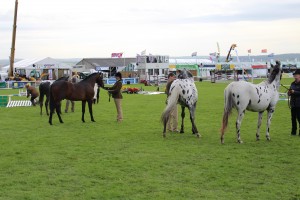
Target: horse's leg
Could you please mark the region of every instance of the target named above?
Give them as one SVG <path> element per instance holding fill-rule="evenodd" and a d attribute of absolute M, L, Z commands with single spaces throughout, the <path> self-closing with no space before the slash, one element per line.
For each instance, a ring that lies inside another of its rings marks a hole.
<path fill-rule="evenodd" d="M 200 137 L 201 136 L 198 132 L 197 128 L 194 121 L 195 119 L 195 108 L 197 107 L 193 106 L 194 107 L 190 108 L 190 118 L 192 125 L 192 131 L 194 135 L 195 133 L 197 137 Z"/>
<path fill-rule="evenodd" d="M 185 107 L 183 106 L 181 106 L 182 110 L 181 115 L 182 120 L 181 124 L 181 128 L 180 133 L 184 133 L 184 125 L 185 111 Z"/>
<path fill-rule="evenodd" d="M 240 110 L 238 110 L 238 116 L 236 121 L 236 125 L 237 141 L 239 143 L 243 143 L 240 136 L 240 129 L 243 118 L 245 114 L 245 109 L 244 111 Z"/>
<path fill-rule="evenodd" d="M 39 100 L 40 108 L 40 115 L 42 115 L 42 111 L 43 103 L 43 97 L 40 97 L 40 102 Z M 47 113 L 47 115 L 48 115 L 48 114 Z"/>
<path fill-rule="evenodd" d="M 58 102 L 56 105 L 56 110 L 60 123 L 63 123 L 61 116 L 61 102 Z"/>
<path fill-rule="evenodd" d="M 50 106 L 50 113 L 49 120 L 49 124 L 52 125 L 52 119 L 55 108 L 55 106 Z"/>
<path fill-rule="evenodd" d="M 95 122 L 94 118 L 93 117 L 93 113 L 92 108 L 93 100 L 88 100 L 89 114 L 90 112 L 91 121 L 94 122 Z"/>
<path fill-rule="evenodd" d="M 49 103 L 49 99 L 47 98 L 46 97 L 45 106 L 47 115 L 49 116 L 48 107 Z"/>
<path fill-rule="evenodd" d="M 82 102 L 82 122 L 85 122 L 84 118 L 85 110 L 86 100 L 85 100 L 83 101 Z"/>
<path fill-rule="evenodd" d="M 270 127 L 272 116 L 274 112 L 274 107 L 270 107 L 268 110 L 267 118 L 268 116 L 267 121 L 267 126 L 266 137 L 269 142 L 270 139 L 270 134 L 269 136 Z"/>
<path fill-rule="evenodd" d="M 54 108 L 53 110 L 50 106 L 50 113 L 49 120 L 49 124 L 52 125 L 52 118 L 54 110 Z"/>
<path fill-rule="evenodd" d="M 261 139 L 259 138 L 260 136 L 260 130 L 262 119 L 263 113 L 264 111 L 261 112 L 259 112 L 258 115 L 258 122 L 257 126 L 256 139 L 257 141 Z"/>

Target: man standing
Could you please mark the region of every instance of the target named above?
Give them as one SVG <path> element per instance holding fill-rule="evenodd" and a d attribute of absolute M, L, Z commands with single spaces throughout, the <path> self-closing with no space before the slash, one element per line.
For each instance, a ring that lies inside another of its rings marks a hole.
<path fill-rule="evenodd" d="M 291 135 L 296 135 L 297 129 L 297 120 L 300 128 L 300 69 L 297 69 L 293 74 L 295 81 L 291 83 L 290 89 L 288 93 L 289 96 L 291 97 L 290 102 L 291 111 L 292 127 Z M 299 131 L 299 136 L 300 134 L 300 129 Z"/>
<path fill-rule="evenodd" d="M 170 131 L 174 132 L 178 132 L 177 128 L 178 124 L 178 113 L 177 104 L 172 110 L 170 113 L 169 119 L 167 123 L 167 129 Z M 168 80 L 167 82 L 165 94 L 166 93 L 168 97 L 169 95 L 170 88 L 173 82 L 176 78 L 175 74 L 174 73 L 170 73 L 168 76 Z"/>

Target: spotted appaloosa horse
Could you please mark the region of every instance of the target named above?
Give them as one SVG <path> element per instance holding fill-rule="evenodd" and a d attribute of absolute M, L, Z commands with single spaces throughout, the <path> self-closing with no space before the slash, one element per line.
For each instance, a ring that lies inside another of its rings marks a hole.
<path fill-rule="evenodd" d="M 240 131 L 241 123 L 247 109 L 248 111 L 258 112 L 258 122 L 256 135 L 256 139 L 259 140 L 260 129 L 262 118 L 263 113 L 266 109 L 268 113 L 266 137 L 270 141 L 270 135 L 269 135 L 271 120 L 273 114 L 279 97 L 278 89 L 280 84 L 281 75 L 280 62 L 276 60 L 276 66 L 271 65 L 272 67 L 271 72 L 269 78 L 265 81 L 258 84 L 254 84 L 247 82 L 243 81 L 235 82 L 230 83 L 225 89 L 224 93 L 225 101 L 224 111 L 221 130 L 221 143 L 224 144 L 224 134 L 228 124 L 228 119 L 234 106 L 238 112 L 236 123 L 237 143 L 242 143 L 240 135 Z"/>
<path fill-rule="evenodd" d="M 166 137 L 166 125 L 169 119 L 170 113 L 177 104 L 178 102 L 181 106 L 182 110 L 181 114 L 182 120 L 180 133 L 184 133 L 184 126 L 185 108 L 187 107 L 189 110 L 190 114 L 190 118 L 192 125 L 192 132 L 198 136 L 196 137 L 200 137 L 200 134 L 199 134 L 196 126 L 194 121 L 195 119 L 195 114 L 196 106 L 198 98 L 198 92 L 196 87 L 194 83 L 193 75 L 188 71 L 184 69 L 181 72 L 178 76 L 178 79 L 174 80 L 170 88 L 169 94 L 167 102 L 167 105 L 163 113 L 162 112 L 161 120 L 163 123 L 164 127 L 163 132 L 163 136 Z"/>

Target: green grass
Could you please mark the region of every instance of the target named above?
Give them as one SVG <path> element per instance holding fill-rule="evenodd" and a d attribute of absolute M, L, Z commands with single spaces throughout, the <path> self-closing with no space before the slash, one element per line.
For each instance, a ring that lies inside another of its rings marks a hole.
<path fill-rule="evenodd" d="M 120 125 L 116 123 L 116 112 L 114 102 L 108 102 L 108 96 L 105 91 L 101 91 L 100 103 L 93 107 L 95 123 L 90 122 L 89 114 L 86 112 L 86 123 L 81 123 L 81 103 L 77 101 L 75 112 L 61 115 L 65 124 L 60 124 L 56 115 L 52 118 L 54 125 L 50 127 L 47 115 L 39 116 L 39 107 L 0 108 L 0 117 L 1 121 L 0 130 L 0 199 L 186 199 L 288 199 L 293 200 L 300 199 L 300 137 L 290 137 L 291 124 L 290 119 L 290 112 L 286 101 L 279 101 L 274 114 L 271 127 L 271 142 L 266 141 L 265 137 L 266 121 L 265 113 L 261 130 L 261 140 L 257 142 L 255 137 L 257 118 L 257 113 L 246 112 L 241 130 L 242 144 L 236 143 L 235 126 L 236 111 L 231 117 L 228 130 L 225 135 L 225 145 L 220 144 L 219 133 L 223 109 L 223 92 L 226 84 L 221 83 L 197 82 L 199 101 L 196 114 L 196 124 L 202 136 L 200 140 L 191 134 L 191 125 L 187 116 L 185 120 L 185 134 L 168 133 L 166 138 L 162 137 L 162 125 L 159 120 L 165 105 L 165 95 L 136 95 L 124 94 L 123 106 L 124 120 Z M 0 95 L 18 93 L 18 90 L 0 90 Z M 282 84 L 289 84 L 292 79 L 283 79 Z M 155 90 L 156 87 L 142 87 L 146 90 Z M 21 99 L 26 97 L 12 97 Z"/>

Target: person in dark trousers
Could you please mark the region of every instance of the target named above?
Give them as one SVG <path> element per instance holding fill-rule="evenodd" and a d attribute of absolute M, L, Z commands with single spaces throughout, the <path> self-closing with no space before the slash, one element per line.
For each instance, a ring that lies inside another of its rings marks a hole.
<path fill-rule="evenodd" d="M 297 69 L 293 74 L 295 81 L 291 83 L 290 90 L 289 88 L 288 94 L 290 97 L 291 116 L 292 122 L 292 128 L 291 135 L 296 135 L 297 129 L 297 120 L 300 128 L 300 69 Z M 299 137 L 300 135 L 300 129 L 299 131 Z"/>
<path fill-rule="evenodd" d="M 115 74 L 116 82 L 112 87 L 103 87 L 103 89 L 108 90 L 108 91 L 112 96 L 112 97 L 114 100 L 116 106 L 117 114 L 117 122 L 121 123 L 123 119 L 122 106 L 122 101 L 123 97 L 121 93 L 122 85 L 122 76 L 120 72 L 118 72 Z"/>

